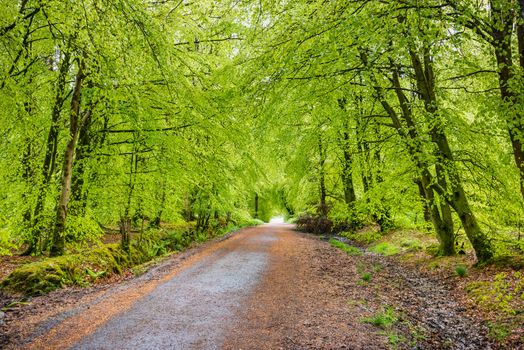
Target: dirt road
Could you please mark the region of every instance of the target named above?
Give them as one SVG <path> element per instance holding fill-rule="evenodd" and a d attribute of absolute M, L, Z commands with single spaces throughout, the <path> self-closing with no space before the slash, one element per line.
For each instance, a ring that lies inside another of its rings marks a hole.
<path fill-rule="evenodd" d="M 448 295 L 428 281 L 419 286 L 395 266 L 390 266 L 379 257 L 364 256 L 352 257 L 316 238 L 293 231 L 291 225 L 265 225 L 243 230 L 220 242 L 212 242 L 173 257 L 140 277 L 115 286 L 75 294 L 65 291 L 34 299 L 26 314 L 10 324 L 11 338 L 8 348 L 47 349 L 346 349 L 427 348 L 474 349 L 490 347 L 483 336 L 484 330 L 464 314 L 452 309 L 457 307 L 451 303 L 442 303 L 444 310 L 438 310 L 439 300 L 433 301 L 430 310 L 417 309 L 420 301 L 429 298 Z M 384 311 L 389 304 L 395 311 L 394 324 L 384 329 L 365 322 L 365 318 Z M 360 277 L 363 269 L 374 268 L 381 263 L 381 269 L 376 269 L 373 283 L 363 283 Z"/>

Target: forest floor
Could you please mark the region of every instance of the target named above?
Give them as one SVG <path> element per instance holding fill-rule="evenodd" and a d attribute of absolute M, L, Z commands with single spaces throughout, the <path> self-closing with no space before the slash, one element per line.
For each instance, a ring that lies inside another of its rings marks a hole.
<path fill-rule="evenodd" d="M 292 225 L 265 225 L 246 229 L 169 257 L 139 277 L 116 278 L 87 288 L 67 288 L 10 307 L 2 317 L 0 348 L 13 349 L 113 349 L 117 348 L 140 349 L 166 348 L 187 349 L 425 349 L 490 349 L 522 347 L 521 338 L 505 345 L 488 340 L 488 329 L 481 316 L 452 281 L 445 282 L 395 258 L 375 254 L 349 255 L 319 238 L 294 231 Z"/>

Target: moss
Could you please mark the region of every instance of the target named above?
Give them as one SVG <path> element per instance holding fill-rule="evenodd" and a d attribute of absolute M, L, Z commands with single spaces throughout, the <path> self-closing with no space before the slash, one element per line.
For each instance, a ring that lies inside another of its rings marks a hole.
<path fill-rule="evenodd" d="M 386 242 L 382 242 L 370 248 L 369 247 L 369 251 L 379 254 L 387 256 L 394 255 L 400 253 L 400 248 L 396 246 Z"/>
<path fill-rule="evenodd" d="M 343 243 L 335 239 L 330 239 L 329 243 L 333 246 L 345 252 L 349 255 L 360 255 L 362 254 L 360 250 L 357 248 Z"/>
<path fill-rule="evenodd" d="M 364 230 L 357 232 L 342 232 L 341 235 L 353 241 L 363 244 L 370 244 L 375 242 L 381 239 L 382 237 L 382 232 L 369 229 L 368 230 Z"/>
<path fill-rule="evenodd" d="M 103 246 L 81 254 L 76 254 L 46 259 L 41 261 L 23 265 L 12 272 L 0 285 L 4 289 L 8 291 L 21 293 L 29 295 L 37 295 L 44 294 L 59 288 L 74 285 L 84 286 L 110 273 L 121 273 L 123 267 L 115 257 L 120 257 L 120 253 L 114 247 L 108 246 Z"/>
<path fill-rule="evenodd" d="M 84 286 L 94 282 L 99 279 L 114 273 L 120 274 L 124 269 L 143 264 L 173 251 L 180 251 L 188 247 L 196 240 L 206 240 L 213 235 L 196 236 L 191 226 L 187 225 L 166 230 L 158 229 L 149 230 L 131 240 L 128 252 L 123 251 L 119 243 L 102 245 L 80 253 L 45 259 L 41 261 L 23 265 L 16 269 L 4 280 L 0 284 L 0 288 L 13 293 L 21 293 L 27 295 L 41 295 L 63 287 L 75 285 Z M 227 226 L 224 231 L 214 231 L 218 233 L 229 232 L 232 227 Z"/>

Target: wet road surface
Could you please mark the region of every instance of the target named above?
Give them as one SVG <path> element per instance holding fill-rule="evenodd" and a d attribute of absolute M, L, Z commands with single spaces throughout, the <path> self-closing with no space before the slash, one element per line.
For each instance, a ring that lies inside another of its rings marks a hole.
<path fill-rule="evenodd" d="M 73 349 L 218 349 L 224 338 L 224 325 L 233 324 L 234 313 L 260 279 L 268 265 L 268 247 L 279 239 L 272 232 L 271 226 L 267 226 L 255 235 L 246 234 L 242 239 L 233 240 L 229 244 L 184 270 L 140 300 L 128 311 L 113 318 L 79 343 L 74 345 Z"/>

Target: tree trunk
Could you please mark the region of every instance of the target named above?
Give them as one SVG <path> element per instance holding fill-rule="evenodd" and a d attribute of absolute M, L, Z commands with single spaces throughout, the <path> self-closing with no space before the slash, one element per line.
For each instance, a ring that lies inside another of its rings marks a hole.
<path fill-rule="evenodd" d="M 318 139 L 319 161 L 319 185 L 320 201 L 319 205 L 318 212 L 322 217 L 326 217 L 328 212 L 327 204 L 326 200 L 327 194 L 326 196 L 325 175 L 325 168 L 324 170 L 325 162 L 325 157 L 326 153 L 323 145 L 321 133 L 319 131 Z"/>
<path fill-rule="evenodd" d="M 137 144 L 133 143 L 133 148 L 131 154 L 129 166 L 130 173 L 129 177 L 127 198 L 124 209 L 124 213 L 120 220 L 121 246 L 125 252 L 129 253 L 130 245 L 131 220 L 130 215 L 131 205 L 135 184 L 136 154 L 136 145 Z"/>
<path fill-rule="evenodd" d="M 72 179 L 72 184 L 71 195 L 72 201 L 76 215 L 84 215 L 87 204 L 87 192 L 84 187 L 86 163 L 94 148 L 93 136 L 91 132 L 91 127 L 93 111 L 96 101 L 94 99 L 90 101 L 89 105 L 84 113 L 85 113 L 84 122 L 80 125 L 78 143 L 75 153 L 75 166 Z"/>
<path fill-rule="evenodd" d="M 405 140 L 407 150 L 419 173 L 421 183 L 424 195 L 426 199 L 433 226 L 440 244 L 440 254 L 454 255 L 454 237 L 453 228 L 448 221 L 449 217 L 443 218 L 439 210 L 437 198 L 432 187 L 434 180 L 428 168 L 427 160 L 423 156 L 425 152 L 419 136 L 417 127 L 412 117 L 411 105 L 405 95 L 400 84 L 399 75 L 396 66 L 391 61 L 392 71 L 393 71 L 392 78 L 395 93 L 400 104 L 401 112 L 400 115 L 394 110 L 385 98 L 383 89 L 379 87 L 378 83 L 374 80 L 376 94 L 381 104 L 391 120 L 394 127 L 401 138 Z M 364 64 L 368 64 L 364 55 L 362 58 Z"/>
<path fill-rule="evenodd" d="M 353 180 L 353 158 L 350 151 L 350 139 L 348 122 L 346 116 L 344 116 L 344 120 L 342 134 L 341 146 L 343 155 L 342 164 L 342 169 L 341 176 L 343 184 L 344 194 L 344 198 L 348 209 L 350 212 L 353 208 L 356 197 Z M 344 97 L 337 100 L 339 105 L 342 111 L 346 112 L 346 105 L 347 101 Z"/>
<path fill-rule="evenodd" d="M 57 148 L 60 125 L 59 121 L 62 108 L 65 98 L 65 93 L 71 57 L 69 50 L 70 42 L 67 47 L 60 65 L 59 73 L 56 85 L 56 89 L 54 103 L 51 114 L 51 125 L 47 136 L 46 147 L 42 169 L 42 176 L 40 184 L 37 191 L 37 197 L 35 207 L 32 218 L 33 220 L 31 238 L 29 242 L 29 246 L 25 254 L 31 254 L 36 253 L 40 250 L 39 243 L 41 237 L 41 233 L 43 229 L 43 211 L 47 192 L 52 175 L 55 171 Z"/>
<path fill-rule="evenodd" d="M 424 220 L 425 222 L 430 224 L 431 226 L 431 218 L 430 207 L 429 207 L 424 188 L 420 179 L 416 179 L 413 181 L 417 184 L 419 194 L 422 200 L 423 208 L 423 214 Z"/>
<path fill-rule="evenodd" d="M 162 215 L 164 208 L 166 197 L 165 185 L 163 183 L 162 188 L 162 192 L 161 196 L 160 207 L 156 214 L 156 215 L 150 224 L 151 227 L 160 228 Z"/>
<path fill-rule="evenodd" d="M 462 180 L 455 165 L 455 161 L 447 138 L 441 126 L 441 121 L 439 116 L 434 84 L 435 80 L 432 67 L 432 63 L 428 47 L 424 50 L 423 61 L 414 51 L 410 50 L 411 60 L 414 68 L 419 96 L 424 102 L 425 109 L 429 116 L 430 130 L 432 141 L 437 147 L 437 170 L 442 174 L 437 174 L 439 193 L 457 213 L 468 238 L 474 249 L 479 262 L 484 262 L 492 258 L 493 254 L 488 237 L 480 228 L 472 211 L 462 184 Z M 445 176 L 442 172 L 445 172 L 449 178 L 448 186 L 444 183 L 445 188 L 442 186 Z"/>
<path fill-rule="evenodd" d="M 57 256 L 63 254 L 65 246 L 65 239 L 64 235 L 66 228 L 66 223 L 71 190 L 71 186 L 73 166 L 76 145 L 78 137 L 79 129 L 81 122 L 80 117 L 81 97 L 82 85 L 85 78 L 84 65 L 84 61 L 82 58 L 79 62 L 78 72 L 76 76 L 74 89 L 71 99 L 71 110 L 70 114 L 69 139 L 65 150 L 62 170 L 61 187 L 60 195 L 57 207 L 55 226 L 53 230 L 52 243 L 50 251 L 51 256 Z"/>
<path fill-rule="evenodd" d="M 349 143 L 350 141 L 349 134 L 346 127 L 343 133 L 343 157 L 342 174 L 342 178 L 344 190 L 344 195 L 345 201 L 347 206 L 350 211 L 353 209 L 354 203 L 356 201 L 356 197 L 353 180 L 353 161 L 351 153 L 350 154 Z"/>
<path fill-rule="evenodd" d="M 258 193 L 255 193 L 254 211 L 255 212 L 253 217 L 258 219 L 259 215 L 259 197 Z"/>
<path fill-rule="evenodd" d="M 344 198 L 347 206 L 349 210 L 352 210 L 356 200 L 356 196 L 354 186 L 352 174 L 352 160 L 351 156 L 346 149 L 344 152 L 344 163 L 342 173 L 342 177 L 344 189 Z"/>
<path fill-rule="evenodd" d="M 123 251 L 129 253 L 130 249 L 130 242 L 131 224 L 131 220 L 129 217 L 125 216 L 120 218 L 119 229 L 121 236 L 121 246 Z"/>

